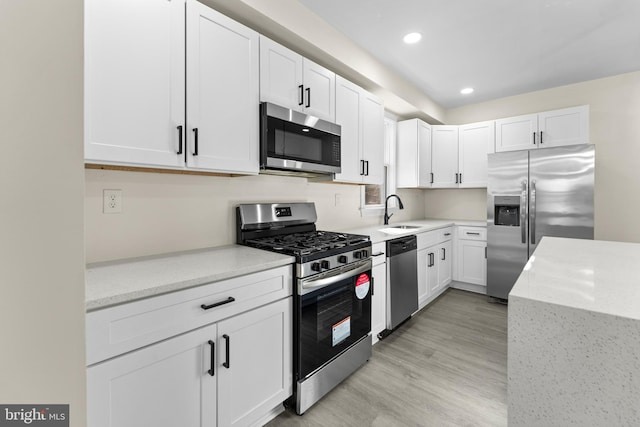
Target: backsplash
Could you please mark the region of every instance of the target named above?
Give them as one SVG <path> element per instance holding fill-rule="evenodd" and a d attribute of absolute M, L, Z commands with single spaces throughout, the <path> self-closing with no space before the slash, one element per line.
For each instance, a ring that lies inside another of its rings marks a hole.
<path fill-rule="evenodd" d="M 240 203 L 291 201 L 315 201 L 318 217 L 317 228 L 329 230 L 340 230 L 382 224 L 382 216 L 360 216 L 360 186 L 328 183 L 311 182 L 304 178 L 267 175 L 239 177 L 224 177 L 169 174 L 85 169 L 85 242 L 86 262 L 89 263 L 231 244 L 235 243 L 235 206 Z M 392 222 L 425 218 L 425 196 L 421 190 L 399 190 L 405 209 L 394 214 Z M 104 189 L 122 189 L 122 214 L 104 214 L 102 210 L 102 194 Z"/>

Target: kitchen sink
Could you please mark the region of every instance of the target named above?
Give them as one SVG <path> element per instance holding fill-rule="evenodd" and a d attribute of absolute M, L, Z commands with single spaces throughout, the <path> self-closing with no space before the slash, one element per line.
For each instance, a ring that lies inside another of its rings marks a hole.
<path fill-rule="evenodd" d="M 380 232 L 388 234 L 404 234 L 412 230 L 416 229 L 421 228 L 420 226 L 404 225 L 395 225 L 397 226 L 392 226 L 385 228 L 379 229 Z"/>

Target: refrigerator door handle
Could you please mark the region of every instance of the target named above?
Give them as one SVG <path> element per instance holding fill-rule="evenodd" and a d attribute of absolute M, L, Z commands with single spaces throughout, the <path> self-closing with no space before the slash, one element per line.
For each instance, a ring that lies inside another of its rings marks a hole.
<path fill-rule="evenodd" d="M 522 188 L 520 199 L 520 215 L 521 237 L 521 243 L 526 244 L 526 237 L 527 232 L 526 228 L 526 224 L 527 194 L 527 180 L 523 180 L 521 184 Z"/>
<path fill-rule="evenodd" d="M 531 244 L 536 244 L 536 181 L 532 179 L 531 184 L 531 189 L 530 204 L 531 208 L 530 217 L 530 226 L 531 234 L 530 236 Z"/>

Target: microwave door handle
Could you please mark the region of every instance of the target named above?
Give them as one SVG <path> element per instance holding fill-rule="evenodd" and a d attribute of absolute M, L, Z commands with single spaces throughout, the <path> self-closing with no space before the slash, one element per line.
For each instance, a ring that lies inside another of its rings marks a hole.
<path fill-rule="evenodd" d="M 526 224 L 527 192 L 527 181 L 523 179 L 522 183 L 522 189 L 520 199 L 520 215 L 521 237 L 521 241 L 524 245 L 526 242 Z"/>
<path fill-rule="evenodd" d="M 531 183 L 531 187 L 530 204 L 531 208 L 530 217 L 530 228 L 531 232 L 530 237 L 531 244 L 536 245 L 536 181 L 532 179 Z"/>

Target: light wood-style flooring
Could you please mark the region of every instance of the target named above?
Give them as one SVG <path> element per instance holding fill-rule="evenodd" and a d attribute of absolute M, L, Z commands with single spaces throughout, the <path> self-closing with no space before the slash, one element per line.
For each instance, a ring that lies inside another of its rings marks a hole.
<path fill-rule="evenodd" d="M 374 346 L 372 358 L 360 369 L 307 411 L 302 417 L 287 410 L 266 426 L 358 426 L 490 426 L 507 426 L 507 306 L 489 302 L 486 296 L 450 288 L 439 298 L 385 339 Z"/>

